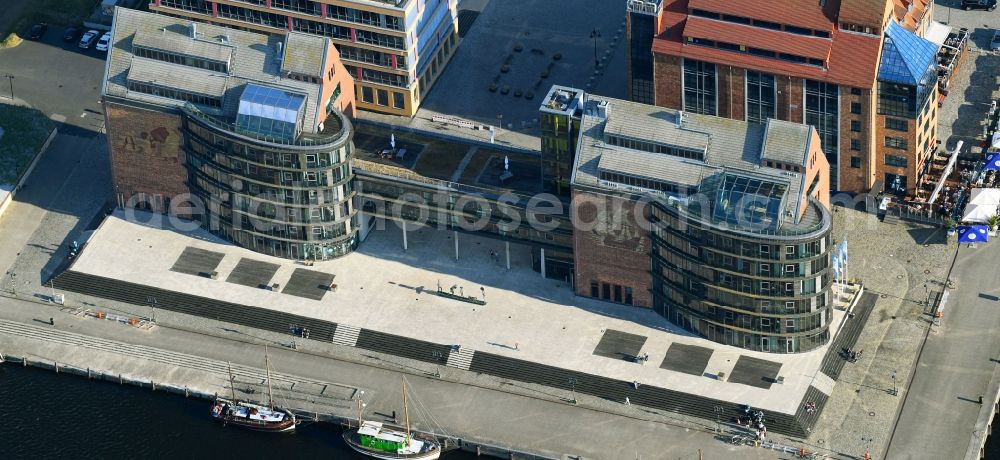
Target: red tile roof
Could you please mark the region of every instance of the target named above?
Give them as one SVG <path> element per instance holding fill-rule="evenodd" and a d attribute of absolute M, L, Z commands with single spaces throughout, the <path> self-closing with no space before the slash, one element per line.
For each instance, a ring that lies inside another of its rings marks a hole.
<path fill-rule="evenodd" d="M 705 39 L 720 42 L 725 42 L 811 58 L 827 60 L 833 40 L 816 37 L 811 37 L 716 20 L 692 16 L 688 19 L 683 31 L 683 36 Z"/>
<path fill-rule="evenodd" d="M 887 6 L 887 2 L 891 3 L 891 0 L 842 0 L 838 17 L 838 21 L 851 23 L 881 29 L 883 22 Z"/>
<path fill-rule="evenodd" d="M 677 56 L 760 71 L 778 75 L 806 78 L 860 88 L 872 88 L 875 81 L 881 43 L 880 37 L 843 32 L 834 32 L 828 64 L 828 68 L 796 63 L 704 46 L 682 43 L 679 38 L 654 38 L 652 47 L 654 54 Z"/>
<path fill-rule="evenodd" d="M 763 20 L 796 26 L 828 31 L 833 28 L 832 15 L 828 15 L 820 5 L 819 0 L 787 0 L 779 2 L 771 1 L 745 0 L 689 0 L 689 8 L 694 9 L 701 9 L 714 12 Z M 838 3 L 838 0 L 827 0 L 828 5 L 832 3 Z M 831 11 L 837 11 L 834 7 Z"/>

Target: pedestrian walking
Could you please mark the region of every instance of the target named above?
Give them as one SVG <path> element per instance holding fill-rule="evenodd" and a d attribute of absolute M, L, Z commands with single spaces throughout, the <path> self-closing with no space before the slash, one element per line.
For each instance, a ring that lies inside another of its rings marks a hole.
<path fill-rule="evenodd" d="M 50 317 L 50 325 L 53 325 L 54 327 L 54 318 L 52 317 Z"/>
<path fill-rule="evenodd" d="M 518 342 L 515 342 L 515 346 L 514 348 L 515 350 L 519 350 L 519 346 Z"/>
<path fill-rule="evenodd" d="M 629 398 L 630 397 L 625 397 L 625 404 L 626 406 L 630 406 L 631 404 Z"/>

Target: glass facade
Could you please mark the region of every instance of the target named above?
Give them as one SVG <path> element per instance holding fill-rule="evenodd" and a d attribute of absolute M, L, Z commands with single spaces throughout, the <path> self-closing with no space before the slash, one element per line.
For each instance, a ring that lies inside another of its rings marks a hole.
<path fill-rule="evenodd" d="M 238 245 L 270 255 L 294 259 L 327 260 L 352 252 L 357 245 L 353 186 L 351 126 L 339 112 L 330 112 L 325 125 L 333 134 L 322 138 L 318 134 L 308 141 L 296 139 L 283 143 L 265 141 L 265 135 L 213 120 L 206 115 L 186 108 L 184 122 L 186 160 L 191 192 L 206 204 L 199 217 L 204 227 Z"/>
<path fill-rule="evenodd" d="M 747 70 L 746 73 L 746 83 L 747 87 L 746 94 L 746 117 L 748 122 L 764 123 L 769 118 L 775 118 L 775 105 L 776 89 L 774 76 L 769 74 Z"/>
<path fill-rule="evenodd" d="M 655 35 L 654 26 L 655 17 L 649 14 L 629 12 L 630 34 L 629 39 L 631 66 L 630 97 L 631 101 L 654 105 L 653 80 L 653 67 L 652 40 Z"/>
<path fill-rule="evenodd" d="M 580 127 L 580 119 L 566 114 L 558 114 L 541 112 L 541 143 L 543 184 L 545 191 L 562 195 L 569 195 L 569 182 L 571 178 L 576 145 Z"/>
<path fill-rule="evenodd" d="M 653 302 L 655 311 L 678 325 L 713 341 L 750 350 L 777 353 L 792 353 L 809 351 L 822 346 L 830 340 L 829 326 L 832 319 L 831 273 L 829 260 L 831 243 L 829 219 L 825 211 L 822 225 L 799 236 L 774 237 L 748 232 L 734 232 L 700 219 L 692 219 L 676 207 L 654 201 L 650 216 L 654 225 L 652 254 Z"/>
<path fill-rule="evenodd" d="M 831 189 L 838 188 L 839 168 L 838 154 L 839 150 L 839 87 L 834 84 L 809 80 L 805 80 L 805 123 L 815 127 L 820 138 L 822 147 L 830 166 L 831 182 Z"/>
<path fill-rule="evenodd" d="M 716 73 L 716 64 L 687 59 L 683 59 L 684 110 L 697 113 L 717 116 Z"/>
<path fill-rule="evenodd" d="M 247 84 L 240 98 L 236 123 L 239 129 L 258 134 L 262 136 L 289 141 L 293 140 L 297 135 L 300 115 L 299 111 L 303 106 L 305 99 L 304 95 L 292 94 L 276 88 L 265 87 L 253 84 Z"/>

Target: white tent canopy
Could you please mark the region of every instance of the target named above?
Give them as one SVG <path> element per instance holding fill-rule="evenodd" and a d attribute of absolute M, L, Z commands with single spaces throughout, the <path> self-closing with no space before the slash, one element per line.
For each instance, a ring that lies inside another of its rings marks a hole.
<path fill-rule="evenodd" d="M 952 30 L 952 28 L 939 22 L 931 21 L 924 34 L 925 39 L 938 45 L 939 46 L 943 45 L 945 41 L 948 37 Z"/>
<path fill-rule="evenodd" d="M 1000 204 L 1000 189 L 994 188 L 974 188 L 971 192 L 970 200 L 965 209 L 965 213 L 962 218 L 962 222 L 986 223 L 987 219 L 991 216 L 996 215 Z"/>

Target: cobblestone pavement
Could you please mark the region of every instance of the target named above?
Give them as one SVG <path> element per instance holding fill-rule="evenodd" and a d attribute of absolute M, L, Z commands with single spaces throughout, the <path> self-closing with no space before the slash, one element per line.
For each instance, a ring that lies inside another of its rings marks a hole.
<path fill-rule="evenodd" d="M 917 352 L 924 339 L 928 325 L 925 303 L 931 291 L 940 291 L 954 256 L 955 247 L 948 245 L 943 229 L 905 224 L 883 224 L 868 214 L 837 207 L 834 213 L 834 233 L 837 240 L 847 237 L 849 248 L 849 277 L 862 279 L 866 288 L 880 297 L 855 347 L 865 350 L 858 362 L 846 365 L 821 417 L 808 441 L 812 445 L 859 456 L 869 449 L 874 458 L 880 458 L 894 426 L 898 409 L 911 375 Z M 899 390 L 899 396 L 892 395 L 890 391 L 895 385 Z"/>

